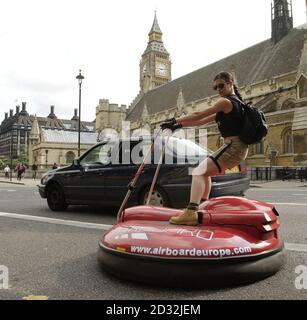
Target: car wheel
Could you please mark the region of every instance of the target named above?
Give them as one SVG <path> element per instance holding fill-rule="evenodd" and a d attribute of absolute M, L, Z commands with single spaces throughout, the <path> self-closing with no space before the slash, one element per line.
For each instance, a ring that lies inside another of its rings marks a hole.
<path fill-rule="evenodd" d="M 155 187 L 152 194 L 150 205 L 165 207 L 169 207 L 170 206 L 170 202 L 168 196 L 165 191 L 161 188 L 159 187 Z M 150 186 L 148 186 L 143 189 L 140 195 L 139 202 L 140 205 L 146 205 L 147 200 L 150 189 Z"/>
<path fill-rule="evenodd" d="M 241 197 L 245 197 L 245 195 L 243 191 L 242 191 L 238 193 L 238 196 Z"/>
<path fill-rule="evenodd" d="M 59 184 L 53 184 L 49 186 L 47 190 L 47 202 L 50 209 L 54 211 L 63 211 L 67 209 L 68 205 L 65 200 L 64 192 L 63 191 Z"/>

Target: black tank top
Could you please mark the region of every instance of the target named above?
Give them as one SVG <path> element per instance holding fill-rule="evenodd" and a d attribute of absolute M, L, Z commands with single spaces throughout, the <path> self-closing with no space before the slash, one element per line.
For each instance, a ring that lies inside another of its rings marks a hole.
<path fill-rule="evenodd" d="M 231 112 L 227 113 L 227 114 L 221 111 L 216 114 L 216 118 L 215 120 L 217 124 L 222 137 L 238 136 L 240 133 L 242 129 L 243 123 L 242 108 L 241 104 L 237 99 L 239 98 L 235 95 L 231 95 L 224 98 L 228 99 L 232 103 L 233 107 Z"/>

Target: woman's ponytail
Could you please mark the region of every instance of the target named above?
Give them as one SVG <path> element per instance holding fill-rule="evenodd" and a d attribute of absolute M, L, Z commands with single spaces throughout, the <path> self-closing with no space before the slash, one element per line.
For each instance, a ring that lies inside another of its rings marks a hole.
<path fill-rule="evenodd" d="M 238 90 L 238 88 L 234 83 L 233 88 L 234 86 L 234 91 L 237 97 L 242 101 L 243 101 L 243 99 L 241 95 Z"/>

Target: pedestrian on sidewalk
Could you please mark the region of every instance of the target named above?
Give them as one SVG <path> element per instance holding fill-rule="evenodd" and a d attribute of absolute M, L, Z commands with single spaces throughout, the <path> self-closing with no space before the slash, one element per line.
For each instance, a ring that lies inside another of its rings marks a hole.
<path fill-rule="evenodd" d="M 36 180 L 36 178 L 38 167 L 34 161 L 34 164 L 32 166 L 33 176 L 32 174 L 32 179 Z"/>
<path fill-rule="evenodd" d="M 57 169 L 58 167 L 56 163 L 54 163 L 52 169 Z"/>
<path fill-rule="evenodd" d="M 10 168 L 7 164 L 5 168 L 4 167 L 5 178 L 9 179 Z"/>
<path fill-rule="evenodd" d="M 17 180 L 19 180 L 18 172 L 20 171 L 20 165 L 22 164 L 18 163 L 17 164 L 14 170 L 14 172 L 18 173 L 17 174 Z"/>
<path fill-rule="evenodd" d="M 21 181 L 22 177 L 25 172 L 26 169 L 24 164 L 22 163 L 21 163 L 16 166 L 17 170 L 17 180 Z"/>

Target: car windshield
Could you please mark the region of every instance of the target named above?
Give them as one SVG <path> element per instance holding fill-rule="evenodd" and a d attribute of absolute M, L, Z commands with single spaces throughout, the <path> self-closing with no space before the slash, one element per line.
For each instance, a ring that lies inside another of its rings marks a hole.
<path fill-rule="evenodd" d="M 84 156 L 80 162 L 81 166 L 102 165 L 106 165 L 110 163 L 115 163 L 116 160 L 118 155 L 118 146 L 119 144 L 115 142 L 109 142 L 97 146 L 90 151 Z"/>

